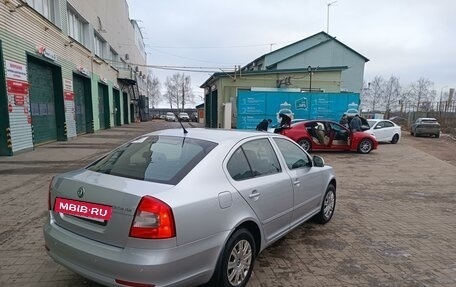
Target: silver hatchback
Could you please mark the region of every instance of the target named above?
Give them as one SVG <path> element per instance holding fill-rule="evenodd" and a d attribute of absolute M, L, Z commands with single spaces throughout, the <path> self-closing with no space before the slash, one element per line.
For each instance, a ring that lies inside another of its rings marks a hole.
<path fill-rule="evenodd" d="M 324 224 L 330 220 L 334 212 L 336 196 L 336 181 L 333 169 L 317 156 L 311 157 L 290 139 L 277 134 L 246 131 L 199 129 L 170 129 L 151 133 L 137 138 L 121 146 L 84 168 L 54 176 L 49 189 L 49 219 L 44 226 L 45 246 L 49 255 L 57 262 L 87 278 L 108 286 L 194 286 L 207 283 L 217 286 L 245 286 L 251 274 L 255 259 L 262 250 L 311 217 Z"/>

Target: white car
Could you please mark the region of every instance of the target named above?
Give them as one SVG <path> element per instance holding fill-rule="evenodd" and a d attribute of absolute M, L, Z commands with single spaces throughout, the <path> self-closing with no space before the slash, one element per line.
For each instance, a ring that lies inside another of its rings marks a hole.
<path fill-rule="evenodd" d="M 176 121 L 176 117 L 174 113 L 170 112 L 167 112 L 166 117 L 165 115 L 165 120 L 167 121 L 171 121 L 175 122 Z"/>
<path fill-rule="evenodd" d="M 397 125 L 393 122 L 389 120 L 379 119 L 367 119 L 370 128 L 364 132 L 374 135 L 378 142 L 389 142 L 393 144 L 397 143 L 401 137 L 401 127 Z"/>
<path fill-rule="evenodd" d="M 188 113 L 184 112 L 180 112 L 178 116 L 181 121 L 189 122 L 190 121 L 190 117 L 189 117 Z"/>

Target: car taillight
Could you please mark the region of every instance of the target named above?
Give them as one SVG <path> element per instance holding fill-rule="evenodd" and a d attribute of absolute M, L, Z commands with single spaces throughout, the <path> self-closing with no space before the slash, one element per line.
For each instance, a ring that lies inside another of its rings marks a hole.
<path fill-rule="evenodd" d="M 172 209 L 165 203 L 151 196 L 144 196 L 141 200 L 139 204 L 131 227 L 129 236 L 131 237 L 149 239 L 163 239 L 175 237 L 176 232 L 175 229 L 175 224 Z"/>

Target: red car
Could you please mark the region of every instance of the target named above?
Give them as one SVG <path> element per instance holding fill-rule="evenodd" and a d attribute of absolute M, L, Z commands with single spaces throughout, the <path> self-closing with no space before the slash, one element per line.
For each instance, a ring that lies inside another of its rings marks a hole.
<path fill-rule="evenodd" d="M 371 135 L 361 131 L 357 132 L 352 132 L 345 127 L 335 122 L 326 120 L 309 120 L 307 121 L 299 122 L 294 124 L 289 128 L 283 129 L 280 133 L 296 141 L 301 147 L 307 151 L 316 150 L 323 151 L 327 150 L 346 151 L 356 151 L 363 154 L 367 154 L 372 150 L 377 148 L 378 144 L 375 138 Z"/>

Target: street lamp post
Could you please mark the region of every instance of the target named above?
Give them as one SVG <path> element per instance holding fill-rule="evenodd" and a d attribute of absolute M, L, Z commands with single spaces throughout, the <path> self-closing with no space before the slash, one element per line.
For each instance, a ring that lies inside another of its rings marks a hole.
<path fill-rule="evenodd" d="M 312 67 L 309 65 L 307 69 L 309 74 L 309 92 L 313 91 L 312 90 Z"/>
<path fill-rule="evenodd" d="M 334 1 L 327 4 L 327 34 L 329 34 L 329 10 L 331 9 L 329 9 L 331 5 L 337 2 L 338 1 Z"/>
<path fill-rule="evenodd" d="M 449 86 L 447 85 L 443 86 L 441 89 L 440 95 L 439 108 L 440 113 L 442 109 L 442 97 L 443 89 Z"/>

